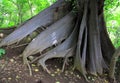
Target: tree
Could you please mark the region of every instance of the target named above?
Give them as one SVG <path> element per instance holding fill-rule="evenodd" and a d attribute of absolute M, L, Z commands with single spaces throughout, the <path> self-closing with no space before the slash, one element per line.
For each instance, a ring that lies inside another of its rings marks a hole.
<path fill-rule="evenodd" d="M 0 17 L 1 21 L 0 19 L 1 23 L 0 21 L 1 28 L 10 27 L 14 26 L 14 25 L 16 26 L 20 24 L 34 15 L 35 15 L 42 10 L 50 5 L 50 3 L 53 3 L 48 1 L 49 0 L 34 0 L 36 1 L 32 0 L 21 0 L 23 1 L 15 0 L 1 0 L 0 3 L 0 11 L 1 9 Z"/>
<path fill-rule="evenodd" d="M 42 11 L 42 12 L 23 23 L 14 31 L 0 42 L 0 47 L 5 46 L 11 45 L 17 43 L 17 45 L 20 41 L 30 37 L 34 38 L 28 45 L 25 49 L 21 55 L 23 58 L 24 63 L 28 65 L 29 69 L 31 69 L 29 63 L 31 63 L 38 60 L 38 62 L 49 74 L 50 72 L 45 65 L 45 61 L 52 58 L 57 58 L 61 57 L 65 58 L 63 66 L 63 70 L 64 70 L 65 64 L 67 61 L 68 57 L 69 57 L 73 56 L 74 60 L 74 68 L 80 71 L 82 74 L 86 79 L 87 81 L 86 74 L 89 73 L 95 75 L 99 74 L 103 74 L 103 69 L 108 69 L 109 67 L 110 61 L 114 52 L 115 52 L 115 49 L 111 42 L 107 33 L 106 27 L 104 19 L 103 9 L 104 5 L 104 0 L 80 0 L 70 1 L 66 2 L 65 0 L 58 0 L 56 3 Z M 32 57 L 32 55 L 38 54 L 36 53 L 40 53 L 40 56 L 36 57 Z M 29 57 L 31 61 L 28 60 Z"/>

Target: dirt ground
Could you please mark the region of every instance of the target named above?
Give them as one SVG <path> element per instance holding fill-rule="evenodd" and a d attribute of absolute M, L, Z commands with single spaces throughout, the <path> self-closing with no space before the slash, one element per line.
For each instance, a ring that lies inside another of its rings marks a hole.
<path fill-rule="evenodd" d="M 22 59 L 23 58 L 18 58 L 19 54 L 23 51 L 20 50 L 20 48 L 15 48 L 13 49 L 9 48 L 5 48 L 6 50 L 6 55 L 4 55 L 4 57 L 0 59 L 0 83 L 87 83 L 83 77 L 84 76 L 80 76 L 80 73 L 76 71 L 72 71 L 72 64 L 67 65 L 67 67 L 66 67 L 64 72 L 61 72 L 62 63 L 61 61 L 63 60 L 59 59 L 56 59 L 48 60 L 46 64 L 47 64 L 48 69 L 53 73 L 50 74 L 46 73 L 40 65 L 39 67 L 35 64 L 37 63 L 31 64 L 32 70 L 33 75 L 31 76 L 29 75 L 29 71 L 27 67 L 23 64 Z M 106 79 L 106 77 L 97 78 L 95 77 L 88 76 L 88 79 L 90 79 L 90 83 L 109 83 Z"/>
<path fill-rule="evenodd" d="M 47 66 L 50 70 L 53 73 L 49 74 L 47 73 L 41 68 L 43 67 L 39 67 L 35 64 L 31 64 L 33 75 L 31 76 L 29 75 L 29 71 L 27 67 L 22 63 L 22 58 L 18 58 L 18 55 L 22 52 L 18 50 L 20 49 L 13 49 L 7 48 L 6 51 L 7 52 L 5 56 L 0 60 L 0 62 L 2 69 L 0 71 L 0 83 L 79 83 L 80 79 L 82 83 L 84 83 L 84 78 L 80 78 L 82 77 L 78 75 L 80 74 L 75 73 L 72 71 L 70 71 L 66 70 L 65 72 L 61 73 L 60 72 L 61 69 L 60 69 L 62 65 L 58 65 L 60 64 L 60 60 L 55 59 L 47 61 L 48 66 Z"/>

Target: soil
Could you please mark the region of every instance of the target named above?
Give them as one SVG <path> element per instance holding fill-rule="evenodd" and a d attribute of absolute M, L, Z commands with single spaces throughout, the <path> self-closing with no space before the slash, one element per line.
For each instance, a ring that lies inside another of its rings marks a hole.
<path fill-rule="evenodd" d="M 8 47 L 4 48 L 6 49 L 6 53 L 3 58 L 0 59 L 0 83 L 87 83 L 83 77 L 84 76 L 80 76 L 80 73 L 76 71 L 73 71 L 72 68 L 72 64 L 68 64 L 67 67 L 66 67 L 64 72 L 61 72 L 62 63 L 62 59 L 54 59 L 48 60 L 46 64 L 47 64 L 48 69 L 53 73 L 49 74 L 45 71 L 43 69 L 41 66 L 37 66 L 36 63 L 31 64 L 32 69 L 32 73 L 33 73 L 31 77 L 29 74 L 29 72 L 28 67 L 25 66 L 22 61 L 22 58 L 18 58 L 18 57 L 21 53 L 23 50 L 23 48 L 13 48 L 13 49 Z M 89 78 L 92 83 L 108 83 L 108 81 L 104 78 L 99 78 L 88 76 L 88 80 Z"/>

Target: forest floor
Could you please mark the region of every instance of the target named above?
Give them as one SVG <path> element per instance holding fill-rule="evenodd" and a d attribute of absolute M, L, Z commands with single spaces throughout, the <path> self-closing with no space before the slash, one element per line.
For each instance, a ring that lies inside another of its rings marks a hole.
<path fill-rule="evenodd" d="M 0 60 L 0 67 L 1 65 L 2 69 L 0 69 L 0 83 L 79 83 L 80 79 L 82 83 L 84 83 L 84 78 L 81 78 L 78 74 L 73 72 L 74 71 L 70 71 L 66 70 L 65 72 L 61 73 L 60 74 L 60 69 L 62 65 L 60 65 L 60 60 L 58 60 L 56 59 L 47 61 L 47 65 L 48 69 L 52 72 L 51 74 L 45 73 L 47 72 L 43 70 L 42 67 L 38 67 L 35 63 L 33 64 L 31 64 L 32 70 L 33 75 L 31 76 L 29 75 L 29 71 L 27 67 L 23 64 L 22 59 L 23 58 L 18 58 L 18 54 L 19 56 L 21 52 L 19 47 L 19 49 L 14 48 L 16 49 L 14 49 L 6 48 L 6 52 L 7 52 L 5 56 Z"/>
<path fill-rule="evenodd" d="M 50 74 L 46 73 L 40 65 L 39 67 L 35 64 L 37 63 L 31 64 L 32 70 L 33 75 L 31 76 L 29 75 L 29 71 L 27 67 L 23 64 L 22 59 L 23 58 L 18 58 L 18 57 L 23 50 L 20 50 L 20 48 L 15 48 L 13 49 L 9 48 L 5 48 L 6 50 L 6 55 L 4 55 L 4 57 L 0 59 L 0 83 L 87 83 L 83 77 L 84 76 L 80 76 L 80 75 L 81 74 L 76 71 L 72 71 L 72 63 L 66 66 L 65 71 L 61 73 L 62 62 L 61 61 L 63 60 L 59 59 L 56 59 L 48 60 L 46 64 L 47 64 L 48 69 L 53 73 Z M 88 76 L 88 78 L 90 81 L 90 83 L 110 83 L 106 80 L 106 76 L 104 76 L 97 78 L 99 77 L 94 77 Z"/>

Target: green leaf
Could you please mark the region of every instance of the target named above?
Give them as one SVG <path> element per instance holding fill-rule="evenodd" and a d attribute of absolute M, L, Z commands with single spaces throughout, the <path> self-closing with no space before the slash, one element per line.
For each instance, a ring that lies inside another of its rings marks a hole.
<path fill-rule="evenodd" d="M 1 48 L 0 51 L 0 58 L 4 57 L 3 56 L 6 52 L 4 51 L 6 50 Z"/>

